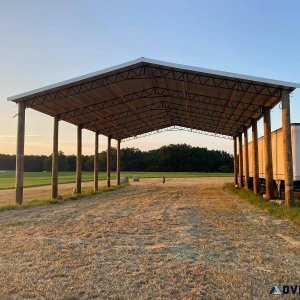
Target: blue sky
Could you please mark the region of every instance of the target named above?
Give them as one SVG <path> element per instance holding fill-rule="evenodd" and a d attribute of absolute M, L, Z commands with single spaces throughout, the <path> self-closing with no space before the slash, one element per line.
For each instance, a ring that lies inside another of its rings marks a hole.
<path fill-rule="evenodd" d="M 6 102 L 7 97 L 46 85 L 105 68 L 143 56 L 177 63 L 295 82 L 300 82 L 300 1 L 232 1 L 109 1 L 4 1 L 0 1 L 0 153 L 15 153 L 17 119 L 12 117 L 17 113 L 16 104 Z M 137 147 L 143 149 L 152 149 L 168 143 L 186 143 L 196 146 L 232 151 L 232 141 L 183 132 L 171 132 L 123 143 L 123 147 Z M 52 121 L 50 117 L 28 109 L 26 121 L 26 154 L 50 154 L 52 145 Z M 66 153 L 75 153 L 76 130 L 74 126 L 61 122 L 60 127 L 60 149 Z M 300 110 L 299 106 L 300 92 L 296 91 L 291 98 L 292 122 L 300 122 Z M 93 133 L 83 131 L 84 154 L 93 154 Z M 281 127 L 280 108 L 275 108 L 272 112 L 272 130 Z M 100 137 L 100 150 L 105 148 L 106 140 Z M 259 129 L 262 134 L 262 122 L 260 121 Z"/>

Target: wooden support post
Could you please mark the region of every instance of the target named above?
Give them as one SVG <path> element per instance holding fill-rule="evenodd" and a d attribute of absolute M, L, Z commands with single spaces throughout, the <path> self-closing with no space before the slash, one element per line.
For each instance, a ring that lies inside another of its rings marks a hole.
<path fill-rule="evenodd" d="M 97 191 L 98 191 L 98 181 L 99 163 L 99 131 L 95 132 L 95 144 L 94 161 L 94 190 Z"/>
<path fill-rule="evenodd" d="M 247 128 L 244 128 L 244 147 L 245 153 L 244 151 L 245 167 L 245 189 L 248 190 L 249 190 L 249 160 L 248 143 L 248 133 Z"/>
<path fill-rule="evenodd" d="M 264 117 L 264 153 L 265 171 L 266 193 L 266 199 L 273 199 L 274 197 L 273 173 L 272 156 L 272 150 L 271 129 L 271 123 L 270 108 L 266 107 L 265 106 L 263 111 Z"/>
<path fill-rule="evenodd" d="M 239 133 L 239 163 L 239 186 L 241 189 L 244 185 L 243 180 L 243 155 L 242 138 L 242 133 Z"/>
<path fill-rule="evenodd" d="M 111 136 L 108 136 L 107 153 L 107 187 L 108 189 L 111 185 L 110 178 L 111 180 L 111 173 L 110 175 L 111 171 Z"/>
<path fill-rule="evenodd" d="M 76 169 L 76 193 L 81 193 L 81 189 L 82 173 L 82 125 L 78 125 L 77 128 L 77 150 Z"/>
<path fill-rule="evenodd" d="M 238 185 L 238 169 L 237 152 L 237 137 L 235 137 L 233 138 L 234 146 L 234 184 L 237 185 Z"/>
<path fill-rule="evenodd" d="M 117 165 L 116 169 L 117 175 L 117 185 L 120 185 L 120 145 L 121 141 L 119 140 L 117 140 Z"/>
<path fill-rule="evenodd" d="M 290 115 L 290 98 L 289 93 L 285 92 L 282 98 L 282 126 L 283 148 L 284 168 L 285 190 L 285 205 L 291 208 L 294 204 L 294 193 L 293 170 L 293 166 L 292 147 L 291 138 Z"/>
<path fill-rule="evenodd" d="M 21 102 L 19 103 L 18 104 L 18 112 L 17 143 L 16 164 L 16 191 L 15 189 L 16 195 L 16 204 L 17 204 L 21 205 L 23 201 L 23 184 L 24 162 L 24 150 L 25 128 L 25 114 L 26 104 L 25 102 Z"/>
<path fill-rule="evenodd" d="M 54 199 L 58 197 L 58 138 L 59 120 L 59 116 L 54 116 L 54 120 L 53 137 L 53 144 L 52 163 L 52 198 Z"/>
<path fill-rule="evenodd" d="M 253 180 L 253 190 L 254 194 L 258 194 L 259 192 L 259 168 L 258 149 L 258 142 L 257 125 L 257 121 L 254 119 L 252 119 L 252 160 Z"/>

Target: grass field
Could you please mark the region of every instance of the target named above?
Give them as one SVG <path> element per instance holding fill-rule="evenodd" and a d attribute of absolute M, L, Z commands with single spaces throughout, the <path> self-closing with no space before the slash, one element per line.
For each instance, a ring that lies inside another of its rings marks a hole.
<path fill-rule="evenodd" d="M 128 176 L 130 179 L 133 176 L 139 176 L 142 178 L 156 178 L 164 176 L 168 178 L 180 178 L 203 177 L 229 177 L 234 175 L 231 173 L 217 173 L 195 172 L 137 172 L 131 171 L 129 172 L 121 172 L 121 176 Z M 24 187 L 29 187 L 51 185 L 51 172 L 24 172 Z M 11 171 L 6 172 L 0 172 L 0 189 L 13 189 L 15 186 L 15 172 Z M 75 172 L 59 172 L 59 183 L 71 183 L 75 182 Z M 82 172 L 82 181 L 93 181 L 93 172 Z M 104 180 L 106 176 L 105 172 L 99 172 L 99 180 Z M 111 178 L 114 179 L 116 178 L 116 172 L 111 172 Z"/>

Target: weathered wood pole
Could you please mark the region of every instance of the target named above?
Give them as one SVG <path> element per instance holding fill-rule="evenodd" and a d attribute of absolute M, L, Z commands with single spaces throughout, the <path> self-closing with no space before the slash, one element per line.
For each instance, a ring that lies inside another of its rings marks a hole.
<path fill-rule="evenodd" d="M 119 140 L 117 140 L 117 164 L 116 168 L 117 174 L 117 185 L 120 185 L 120 145 L 121 141 Z"/>
<path fill-rule="evenodd" d="M 17 204 L 21 205 L 23 201 L 23 184 L 24 162 L 24 150 L 25 128 L 25 112 L 26 104 L 25 102 L 22 102 L 18 103 L 18 115 L 17 136 L 17 143 L 16 164 L 16 191 L 15 189 L 16 195 L 16 204 Z"/>
<path fill-rule="evenodd" d="M 285 205 L 291 208 L 294 204 L 294 193 L 293 170 L 293 164 L 292 149 L 291 138 L 290 115 L 290 98 L 289 93 L 285 92 L 282 98 L 282 126 L 283 146 L 284 168 L 285 190 Z"/>
<path fill-rule="evenodd" d="M 272 154 L 272 150 L 271 129 L 271 123 L 270 108 L 268 107 L 264 107 L 263 111 L 264 119 L 264 153 L 265 171 L 266 193 L 266 199 L 273 199 L 274 197 L 273 175 Z"/>
<path fill-rule="evenodd" d="M 76 169 L 76 193 L 81 193 L 82 172 L 82 125 L 78 125 L 77 128 L 77 150 Z"/>
<path fill-rule="evenodd" d="M 237 185 L 238 185 L 238 169 L 237 152 L 237 138 L 236 135 L 233 139 L 234 149 L 234 184 Z"/>
<path fill-rule="evenodd" d="M 239 141 L 239 186 L 241 189 L 244 185 L 243 180 L 243 155 L 242 138 L 242 133 L 239 133 L 239 137 L 238 135 Z"/>
<path fill-rule="evenodd" d="M 110 175 L 111 171 L 111 136 L 108 136 L 107 153 L 107 187 L 108 189 L 111 185 L 111 173 Z"/>
<path fill-rule="evenodd" d="M 54 199 L 58 197 L 58 140 L 59 120 L 59 116 L 54 116 L 53 138 L 53 144 L 52 163 L 52 198 Z"/>
<path fill-rule="evenodd" d="M 249 159 L 248 142 L 248 132 L 247 128 L 244 128 L 244 138 L 245 160 L 245 189 L 248 190 L 249 190 Z"/>
<path fill-rule="evenodd" d="M 97 191 L 98 191 L 98 180 L 99 162 L 99 131 L 96 131 L 95 134 L 95 144 L 94 161 L 94 190 Z"/>
<path fill-rule="evenodd" d="M 258 143 L 257 124 L 257 120 L 253 119 L 252 120 L 252 160 L 253 180 L 253 190 L 254 194 L 258 194 L 259 192 L 259 168 L 258 149 Z"/>

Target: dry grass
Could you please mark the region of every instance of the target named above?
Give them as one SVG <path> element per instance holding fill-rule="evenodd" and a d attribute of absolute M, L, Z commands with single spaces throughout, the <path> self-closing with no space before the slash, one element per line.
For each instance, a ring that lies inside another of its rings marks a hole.
<path fill-rule="evenodd" d="M 300 259 L 299 236 L 300 229 L 289 221 L 279 220 L 243 201 L 222 186 L 231 179 L 199 178 L 195 179 L 170 179 L 165 186 L 155 179 L 119 190 L 63 204 L 29 209 L 22 211 L 9 211 L 0 214 L 0 299 L 46 298 L 51 299 L 200 299 L 269 299 L 269 291 L 273 284 L 295 284 L 300 275 L 299 264 Z"/>
<path fill-rule="evenodd" d="M 300 202 L 299 198 L 295 198 L 295 205 L 292 207 L 287 207 L 284 205 L 279 205 L 265 199 L 260 195 L 256 195 L 251 191 L 247 191 L 243 188 L 236 188 L 233 183 L 230 183 L 225 185 L 226 188 L 232 192 L 238 195 L 240 198 L 245 200 L 261 209 L 262 209 L 272 214 L 278 218 L 284 219 L 288 219 L 294 222 L 300 226 Z"/>
<path fill-rule="evenodd" d="M 51 196 L 51 186 L 40 186 L 36 187 L 24 188 L 24 204 L 28 204 L 33 200 L 39 199 L 40 200 L 48 200 Z M 15 189 L 7 189 L 5 190 L 0 190 L 0 206 L 5 205 L 15 205 Z M 73 193 L 73 189 L 77 186 L 73 183 L 66 183 L 64 184 L 59 184 L 58 189 L 59 187 L 59 195 L 64 196 L 69 196 Z M 93 189 L 94 183 L 92 182 L 82 182 L 82 186 L 83 190 L 87 191 Z M 99 181 L 99 189 L 106 187 L 106 181 L 102 180 L 103 181 Z M 116 180 L 111 180 L 112 185 L 116 185 Z"/>
<path fill-rule="evenodd" d="M 86 197 L 100 194 L 102 193 L 114 191 L 121 188 L 128 186 L 128 184 L 121 184 L 123 185 L 117 185 L 111 186 L 109 187 L 110 188 L 104 187 L 99 188 L 96 192 L 94 189 L 83 189 L 80 194 L 73 193 L 71 194 L 66 194 L 63 196 L 59 196 L 58 198 L 52 199 L 54 198 L 36 199 L 28 200 L 24 201 L 22 205 L 8 203 L 10 204 L 1 203 L 0 201 L 0 212 L 11 210 L 15 210 L 26 209 L 38 206 L 50 205 L 55 204 L 63 204 L 67 201 L 76 200 Z"/>

